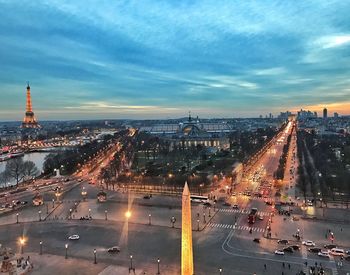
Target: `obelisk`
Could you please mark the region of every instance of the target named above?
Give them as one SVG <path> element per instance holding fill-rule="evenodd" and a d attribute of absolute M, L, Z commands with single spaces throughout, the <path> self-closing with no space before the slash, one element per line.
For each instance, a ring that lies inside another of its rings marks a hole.
<path fill-rule="evenodd" d="M 182 198 L 182 226 L 181 261 L 181 275 L 193 275 L 194 273 L 193 257 L 192 238 L 192 226 L 191 211 L 191 207 L 190 194 L 188 186 L 186 181 L 183 191 Z"/>

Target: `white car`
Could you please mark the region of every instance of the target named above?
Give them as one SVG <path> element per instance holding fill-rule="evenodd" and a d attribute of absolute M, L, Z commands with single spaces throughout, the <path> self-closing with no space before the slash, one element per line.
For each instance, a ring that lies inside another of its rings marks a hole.
<path fill-rule="evenodd" d="M 328 251 L 320 251 L 318 254 L 318 256 L 323 257 L 329 258 L 330 256 Z"/>
<path fill-rule="evenodd" d="M 275 252 L 273 252 L 277 255 L 284 255 L 285 254 L 284 251 L 280 250 L 275 250 Z"/>
<path fill-rule="evenodd" d="M 67 238 L 70 240 L 79 240 L 80 236 L 79 238 L 79 235 L 72 235 Z"/>
<path fill-rule="evenodd" d="M 313 241 L 307 240 L 308 241 L 303 241 L 302 244 L 306 246 L 315 246 L 315 243 Z"/>

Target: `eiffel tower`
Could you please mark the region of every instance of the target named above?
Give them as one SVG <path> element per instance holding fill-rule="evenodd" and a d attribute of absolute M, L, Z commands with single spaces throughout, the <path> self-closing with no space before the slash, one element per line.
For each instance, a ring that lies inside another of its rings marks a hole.
<path fill-rule="evenodd" d="M 32 105 L 31 98 L 29 82 L 27 84 L 26 103 L 26 110 L 22 125 L 22 128 L 40 128 L 40 126 L 36 120 L 34 113 L 32 109 Z"/>

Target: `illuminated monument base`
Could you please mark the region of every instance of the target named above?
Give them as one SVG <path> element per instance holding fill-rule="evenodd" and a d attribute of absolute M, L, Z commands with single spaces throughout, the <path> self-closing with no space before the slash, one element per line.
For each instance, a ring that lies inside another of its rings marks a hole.
<path fill-rule="evenodd" d="M 182 232 L 181 255 L 181 275 L 193 275 L 194 273 L 193 257 L 192 236 L 192 228 L 191 209 L 190 194 L 188 186 L 186 181 L 184 188 L 182 196 Z"/>

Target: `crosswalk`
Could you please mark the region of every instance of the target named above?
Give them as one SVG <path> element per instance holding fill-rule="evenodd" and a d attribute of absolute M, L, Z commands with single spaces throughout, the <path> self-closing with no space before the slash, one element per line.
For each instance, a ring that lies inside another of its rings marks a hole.
<path fill-rule="evenodd" d="M 244 209 L 232 209 L 226 208 L 223 208 L 219 209 L 219 212 L 226 213 L 234 213 L 245 214 L 249 214 L 250 212 L 250 210 Z M 263 216 L 268 216 L 271 214 L 267 212 L 257 212 L 258 215 Z"/>
<path fill-rule="evenodd" d="M 227 229 L 243 230 L 248 231 L 251 229 L 252 229 L 252 232 L 264 232 L 265 230 L 265 228 L 252 227 L 248 226 L 240 225 L 227 224 L 215 223 L 211 223 L 211 222 L 206 226 L 214 228 Z"/>

